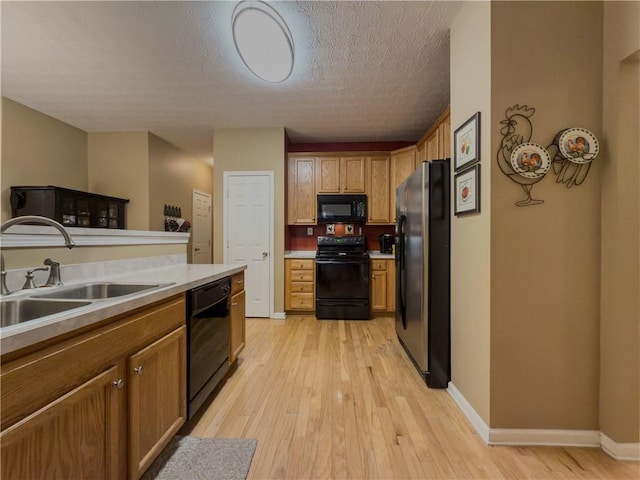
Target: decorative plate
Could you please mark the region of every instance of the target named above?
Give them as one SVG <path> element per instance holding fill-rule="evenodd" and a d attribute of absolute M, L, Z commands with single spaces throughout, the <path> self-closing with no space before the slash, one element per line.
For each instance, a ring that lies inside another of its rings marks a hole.
<path fill-rule="evenodd" d="M 558 140 L 559 145 L 559 149 L 563 157 L 575 163 L 582 164 L 590 162 L 597 156 L 599 149 L 599 144 L 597 139 L 594 134 L 587 130 L 582 128 L 571 128 L 563 131 Z"/>
<path fill-rule="evenodd" d="M 517 146 L 512 152 L 510 160 L 512 166 L 515 171 L 523 177 L 535 179 L 543 177 L 547 172 L 551 165 L 551 159 L 546 149 L 541 145 L 534 143 L 524 143 Z"/>

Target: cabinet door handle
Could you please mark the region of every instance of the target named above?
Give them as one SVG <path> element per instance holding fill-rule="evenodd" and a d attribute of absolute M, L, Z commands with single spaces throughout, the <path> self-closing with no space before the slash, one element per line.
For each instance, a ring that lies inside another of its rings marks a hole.
<path fill-rule="evenodd" d="M 243 280 L 237 280 L 236 283 L 238 284 L 242 284 L 243 282 Z"/>
<path fill-rule="evenodd" d="M 232 302 L 232 306 L 234 307 L 238 305 L 238 303 L 236 302 Z"/>
<path fill-rule="evenodd" d="M 143 372 L 143 367 L 142 365 L 138 365 L 140 366 L 136 367 L 133 369 L 136 374 L 141 375 Z"/>
<path fill-rule="evenodd" d="M 118 379 L 118 380 L 112 382 L 112 384 L 115 388 L 120 389 L 122 389 L 124 385 L 124 381 L 122 379 Z"/>

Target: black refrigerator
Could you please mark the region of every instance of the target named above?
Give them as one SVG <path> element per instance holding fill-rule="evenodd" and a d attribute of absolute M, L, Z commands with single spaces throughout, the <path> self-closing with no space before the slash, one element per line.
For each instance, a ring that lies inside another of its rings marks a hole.
<path fill-rule="evenodd" d="M 450 175 L 449 159 L 423 162 L 396 190 L 396 304 L 395 325 L 398 339 L 429 387 L 436 388 L 446 388 L 450 379 Z"/>

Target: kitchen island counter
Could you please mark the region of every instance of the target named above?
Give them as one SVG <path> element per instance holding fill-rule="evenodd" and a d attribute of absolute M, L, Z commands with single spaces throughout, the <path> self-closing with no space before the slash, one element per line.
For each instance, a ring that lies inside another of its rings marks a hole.
<path fill-rule="evenodd" d="M 137 284 L 159 284 L 163 286 L 124 296 L 90 301 L 90 305 L 0 328 L 0 350 L 3 355 L 50 339 L 162 300 L 208 283 L 241 272 L 247 268 L 244 264 L 173 264 L 171 265 L 137 270 L 124 273 L 112 273 L 97 277 L 89 277 L 83 281 L 77 280 L 65 284 L 64 288 L 102 282 Z M 39 288 L 30 290 L 15 292 L 3 298 L 3 302 L 22 299 L 53 292 L 54 288 Z"/>

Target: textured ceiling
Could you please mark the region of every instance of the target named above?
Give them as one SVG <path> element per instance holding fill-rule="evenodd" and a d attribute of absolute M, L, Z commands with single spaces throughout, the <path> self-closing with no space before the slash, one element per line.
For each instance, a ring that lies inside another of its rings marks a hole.
<path fill-rule="evenodd" d="M 234 2 L 2 2 L 2 95 L 89 132 L 102 131 L 149 131 L 203 159 L 212 158 L 212 129 L 285 126 L 293 143 L 416 140 L 449 104 L 449 26 L 460 4 L 453 2 L 270 2 L 289 24 L 297 53 L 292 77 L 280 84 L 268 84 L 251 75 L 237 55 L 232 42 L 230 22 Z"/>

